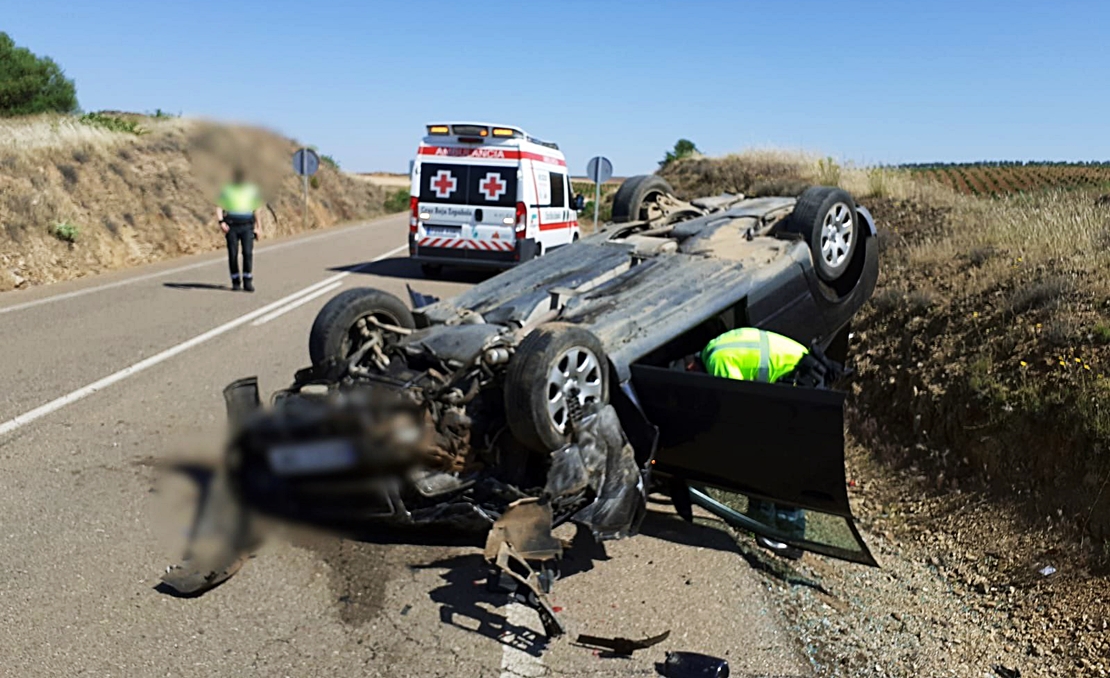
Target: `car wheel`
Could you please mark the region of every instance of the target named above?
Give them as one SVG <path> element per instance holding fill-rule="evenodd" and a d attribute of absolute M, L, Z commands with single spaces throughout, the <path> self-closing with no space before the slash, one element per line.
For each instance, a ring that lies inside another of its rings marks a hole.
<path fill-rule="evenodd" d="M 674 196 L 674 190 L 666 180 L 656 175 L 641 175 L 630 178 L 623 182 L 614 197 L 612 212 L 612 222 L 617 223 L 623 223 L 633 221 L 647 220 L 651 218 L 652 207 L 657 199 L 663 196 Z"/>
<path fill-rule="evenodd" d="M 785 230 L 802 236 L 809 242 L 819 277 L 829 283 L 838 281 L 849 268 L 861 237 L 855 203 L 851 196 L 842 189 L 831 187 L 810 187 L 800 196 L 792 214 L 786 221 Z"/>
<path fill-rule="evenodd" d="M 438 279 L 442 276 L 443 268 L 441 265 L 431 264 L 425 264 L 421 264 L 421 270 L 422 274 L 425 279 Z"/>
<path fill-rule="evenodd" d="M 322 365 L 330 360 L 343 360 L 349 357 L 369 339 L 382 331 L 366 320 L 373 317 L 382 323 L 409 329 L 415 328 L 415 323 L 411 312 L 401 299 L 391 294 L 372 288 L 354 288 L 343 292 L 329 300 L 317 315 L 310 332 L 309 345 L 310 358 L 314 366 Z"/>
<path fill-rule="evenodd" d="M 570 437 L 571 423 L 585 406 L 592 403 L 607 404 L 609 393 L 608 361 L 600 341 L 590 332 L 575 325 L 564 323 L 548 323 L 532 331 L 518 346 L 510 363 L 505 381 L 504 394 L 507 419 L 514 438 L 537 452 L 549 452 L 566 444 Z"/>

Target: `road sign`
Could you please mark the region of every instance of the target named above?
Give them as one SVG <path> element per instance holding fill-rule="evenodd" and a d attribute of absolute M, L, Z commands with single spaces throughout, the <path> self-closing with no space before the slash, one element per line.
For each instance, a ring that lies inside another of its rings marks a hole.
<path fill-rule="evenodd" d="M 302 176 L 303 206 L 302 218 L 303 222 L 303 227 L 307 229 L 308 225 L 308 177 L 315 174 L 318 171 L 320 162 L 319 157 L 316 152 L 308 148 L 302 148 L 293 153 L 293 167 L 295 172 Z"/>
<path fill-rule="evenodd" d="M 587 171 L 587 176 L 596 183 L 603 183 L 612 177 L 613 172 L 613 168 L 609 159 L 601 156 L 598 156 L 591 159 L 588 164 Z"/>
<path fill-rule="evenodd" d="M 309 176 L 313 175 L 319 170 L 320 160 L 316 152 L 311 149 L 303 148 L 295 152 L 293 156 L 293 166 L 296 173 L 303 176 Z"/>
<path fill-rule="evenodd" d="M 596 229 L 598 222 L 598 218 L 600 198 L 600 185 L 612 177 L 613 169 L 610 160 L 602 156 L 595 156 L 589 162 L 587 168 L 587 175 L 595 184 L 595 197 L 594 224 Z"/>

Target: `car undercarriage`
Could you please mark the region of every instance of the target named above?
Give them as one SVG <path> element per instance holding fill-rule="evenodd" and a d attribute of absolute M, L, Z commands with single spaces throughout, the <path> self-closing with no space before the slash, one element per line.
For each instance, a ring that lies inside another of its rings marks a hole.
<path fill-rule="evenodd" d="M 347 289 L 319 312 L 310 334 L 310 364 L 264 408 L 255 378 L 237 380 L 224 391 L 232 432 L 216 498 L 198 512 L 194 543 L 211 536 L 219 544 L 204 555 L 194 546 L 184 564 L 167 572 L 165 582 L 180 593 L 197 594 L 231 576 L 252 544 L 251 515 L 265 515 L 350 533 L 371 530 L 443 530 L 486 535 L 485 555 L 495 574 L 489 580 L 537 609 L 550 636 L 564 631 L 546 598 L 564 547 L 550 532 L 568 520 L 590 529 L 600 540 L 635 536 L 651 492 L 667 493 L 685 518 L 696 503 L 736 526 L 819 553 L 874 564 L 853 523 L 844 486 L 842 392 L 774 384 L 740 383 L 683 371 L 677 367 L 719 333 L 744 325 L 781 332 L 841 362 L 846 359 L 850 318 L 872 294 L 879 268 L 871 216 L 842 190 L 815 186 L 798 198 L 727 195 L 684 202 L 658 176 L 626 180 L 613 208 L 616 222 L 587 237 L 489 279 L 451 300 L 437 300 L 409 289 L 413 309 L 393 295 L 369 288 Z M 830 519 L 833 527 L 800 536 L 760 522 L 724 495 L 778 502 Z"/>

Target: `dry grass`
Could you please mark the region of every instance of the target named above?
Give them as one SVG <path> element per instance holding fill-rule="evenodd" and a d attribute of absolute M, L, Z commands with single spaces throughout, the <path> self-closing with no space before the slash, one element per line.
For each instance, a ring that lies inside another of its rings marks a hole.
<path fill-rule="evenodd" d="M 1097 538 L 1110 539 L 1110 501 L 1098 497 L 1099 485 L 1110 471 L 1110 381 L 1110 208 L 1092 192 L 1055 190 L 993 198 L 970 197 L 901 169 L 836 164 L 813 153 L 759 149 L 716 159 L 683 159 L 662 172 L 685 198 L 728 191 L 756 195 L 769 191 L 791 192 L 807 185 L 837 183 L 872 210 L 880 229 L 881 269 L 879 289 L 855 323 L 863 342 L 854 359 L 859 370 L 857 400 L 886 429 L 897 434 L 903 462 L 931 465 L 927 452 L 941 450 L 965 461 L 961 471 L 1007 492 L 1020 487 L 1035 493 L 1030 514 L 1059 510 L 1078 517 L 1074 527 Z M 952 475 L 957 471 L 942 466 L 934 470 Z"/>
<path fill-rule="evenodd" d="M 910 172 L 894 168 L 864 167 L 848 163 L 842 164 L 831 158 L 806 151 L 765 148 L 754 148 L 719 158 L 689 158 L 674 163 L 662 172 L 680 195 L 687 198 L 727 192 L 751 195 L 796 194 L 809 185 L 835 185 L 844 188 L 860 199 L 875 197 L 920 201 L 947 205 L 962 197 L 935 182 L 915 180 Z"/>
<path fill-rule="evenodd" d="M 123 114 L 142 125 L 142 135 L 81 123 L 74 117 L 54 115 L 0 120 L 0 286 L 0 290 L 87 275 L 92 273 L 220 247 L 222 242 L 214 222 L 214 199 L 233 166 L 241 163 L 261 188 L 277 218 L 264 212 L 261 231 L 264 238 L 302 231 L 300 185 L 288 162 L 297 143 L 265 130 L 177 118 L 153 118 Z M 343 174 L 325 163 L 310 194 L 308 228 L 319 228 L 341 221 L 381 214 L 385 190 Z M 68 225 L 62 234 L 73 233 L 74 237 L 60 237 L 57 224 Z"/>

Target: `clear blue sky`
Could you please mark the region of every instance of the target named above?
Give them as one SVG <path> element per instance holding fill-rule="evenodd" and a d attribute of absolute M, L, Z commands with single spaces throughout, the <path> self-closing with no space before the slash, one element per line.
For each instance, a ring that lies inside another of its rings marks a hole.
<path fill-rule="evenodd" d="M 427 121 L 477 119 L 518 124 L 537 136 L 558 141 L 579 173 L 593 154 L 607 154 L 619 175 L 650 171 L 676 139 L 687 136 L 712 155 L 754 146 L 802 148 L 864 163 L 1001 159 L 1110 159 L 1110 2 L 864 1 L 577 1 L 533 2 L 400 0 L 368 1 L 167 2 L 0 0 L 0 27 L 20 45 L 55 58 L 76 82 L 82 108 L 174 112 L 263 124 L 331 153 L 349 171 L 404 171 Z"/>

